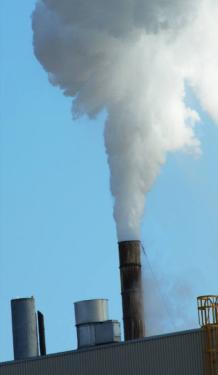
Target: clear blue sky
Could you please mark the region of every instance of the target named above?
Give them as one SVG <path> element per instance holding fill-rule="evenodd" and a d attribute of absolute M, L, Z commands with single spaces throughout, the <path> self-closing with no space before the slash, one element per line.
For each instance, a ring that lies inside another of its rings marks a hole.
<path fill-rule="evenodd" d="M 109 174 L 103 143 L 103 115 L 91 122 L 86 118 L 72 122 L 70 100 L 63 97 L 60 91 L 49 84 L 45 73 L 33 55 L 32 46 L 31 15 L 35 0 L 13 3 L 2 0 L 0 17 L 1 31 L 0 70 L 1 74 L 0 117 L 1 124 L 0 131 L 0 361 L 12 359 L 12 347 L 10 305 L 10 298 L 35 295 L 38 309 L 45 313 L 48 353 L 76 348 L 73 302 L 82 299 L 104 297 L 110 299 L 110 318 L 122 320 L 115 226 L 112 215 L 112 200 L 109 189 Z M 165 315 L 170 315 L 164 331 L 197 326 L 196 302 L 195 297 L 199 294 L 218 293 L 218 201 L 217 197 L 218 185 L 217 169 L 218 157 L 218 129 L 203 112 L 203 123 L 198 130 L 202 144 L 203 156 L 197 160 L 191 156 L 179 153 L 170 156 L 149 196 L 142 231 L 142 237 L 152 270 L 144 257 L 145 269 L 153 280 L 152 284 L 158 284 L 158 290 L 149 290 L 150 298 L 160 299 L 159 308 L 165 310 Z M 199 104 L 189 95 L 188 99 L 194 107 Z M 167 307 L 161 306 L 164 299 Z"/>

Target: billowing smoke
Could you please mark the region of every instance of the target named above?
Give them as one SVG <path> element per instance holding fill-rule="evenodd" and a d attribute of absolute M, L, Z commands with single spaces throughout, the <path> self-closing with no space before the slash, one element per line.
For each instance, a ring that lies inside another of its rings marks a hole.
<path fill-rule="evenodd" d="M 143 215 L 146 194 L 152 187 L 161 165 L 165 162 L 167 153 L 180 150 L 200 153 L 200 143 L 195 134 L 195 126 L 199 120 L 199 114 L 189 107 L 185 99 L 185 87 L 190 86 L 204 108 L 216 121 L 218 117 L 217 93 L 218 83 L 218 0 L 60 0 L 42 0 L 37 2 L 33 17 L 34 47 L 36 56 L 48 73 L 50 82 L 60 87 L 65 95 L 73 98 L 72 110 L 75 117 L 86 114 L 92 118 L 105 109 L 108 112 L 105 127 L 105 144 L 111 175 L 111 189 L 114 199 L 114 212 L 119 240 L 134 240 L 140 238 L 140 226 Z"/>

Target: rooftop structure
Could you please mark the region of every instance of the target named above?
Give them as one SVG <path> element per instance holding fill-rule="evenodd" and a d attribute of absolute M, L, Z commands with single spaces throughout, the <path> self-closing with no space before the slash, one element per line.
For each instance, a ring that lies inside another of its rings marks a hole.
<path fill-rule="evenodd" d="M 13 341 L 14 347 L 14 361 L 0 363 L 0 375 L 108 375 L 218 375 L 218 296 L 211 295 L 198 297 L 198 308 L 200 329 L 174 333 L 151 337 L 144 337 L 146 332 L 145 328 L 140 254 L 142 249 L 139 241 L 126 241 L 119 243 L 120 272 L 125 342 L 121 342 L 120 322 L 109 319 L 107 299 L 96 299 L 79 301 L 74 304 L 78 346 L 77 350 L 56 354 L 46 355 L 46 347 L 44 317 L 40 311 L 36 312 L 34 297 L 15 299 L 11 301 Z"/>
<path fill-rule="evenodd" d="M 91 348 L 34 358 L 26 360 L 9 362 L 0 364 L 0 375 L 46 375 L 50 374 L 55 375 L 70 375 L 74 374 L 79 375 L 144 375 L 205 375 L 205 346 L 204 331 L 200 329 L 147 338 L 120 343 L 97 346 Z"/>

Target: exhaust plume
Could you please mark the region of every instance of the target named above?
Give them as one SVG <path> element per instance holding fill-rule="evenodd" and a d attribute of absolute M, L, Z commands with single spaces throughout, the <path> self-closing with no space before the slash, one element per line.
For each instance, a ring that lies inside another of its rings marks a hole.
<path fill-rule="evenodd" d="M 114 213 L 119 241 L 128 240 L 138 240 L 140 236 L 140 226 L 143 215 L 146 194 L 151 188 L 168 153 L 180 150 L 200 153 L 200 143 L 195 134 L 195 127 L 200 119 L 198 113 L 185 102 L 185 88 L 189 86 L 198 98 L 202 106 L 214 120 L 218 120 L 217 92 L 218 82 L 218 7 L 217 0 L 110 0 L 42 0 L 37 2 L 32 21 L 34 36 L 34 48 L 36 56 L 48 74 L 50 82 L 61 89 L 65 95 L 73 98 L 72 111 L 75 116 L 87 115 L 93 117 L 103 110 L 107 110 L 107 118 L 105 126 L 105 144 L 111 175 L 111 189 L 114 200 Z"/>

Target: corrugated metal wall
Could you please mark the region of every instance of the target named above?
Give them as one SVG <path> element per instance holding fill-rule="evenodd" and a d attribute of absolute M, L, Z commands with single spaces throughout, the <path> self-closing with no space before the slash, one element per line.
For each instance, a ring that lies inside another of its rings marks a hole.
<path fill-rule="evenodd" d="M 196 330 L 170 335 L 166 335 L 143 340 L 119 344 L 100 347 L 88 350 L 69 352 L 21 362 L 2 364 L 0 366 L 0 375 L 92 375 L 166 375 L 203 375 L 204 340 L 202 331 Z"/>

